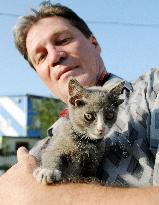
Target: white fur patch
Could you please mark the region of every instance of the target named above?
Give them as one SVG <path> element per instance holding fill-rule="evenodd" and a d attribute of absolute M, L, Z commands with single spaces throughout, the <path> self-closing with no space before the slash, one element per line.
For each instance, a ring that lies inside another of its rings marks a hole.
<path fill-rule="evenodd" d="M 34 170 L 33 175 L 39 183 L 46 184 L 50 184 L 56 181 L 56 182 L 61 180 L 61 171 L 57 170 L 58 169 L 52 170 L 44 168 L 39 167 Z"/>

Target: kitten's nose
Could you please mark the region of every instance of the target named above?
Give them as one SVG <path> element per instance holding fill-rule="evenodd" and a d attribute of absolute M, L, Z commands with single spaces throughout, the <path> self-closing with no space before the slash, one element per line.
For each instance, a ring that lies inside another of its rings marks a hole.
<path fill-rule="evenodd" d="M 105 128 L 103 127 L 99 128 L 97 128 L 98 133 L 103 134 L 105 132 Z"/>

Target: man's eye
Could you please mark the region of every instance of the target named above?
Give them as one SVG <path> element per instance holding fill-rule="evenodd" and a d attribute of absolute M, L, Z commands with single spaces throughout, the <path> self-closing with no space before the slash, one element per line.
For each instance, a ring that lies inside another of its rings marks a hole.
<path fill-rule="evenodd" d="M 39 64 L 40 63 L 45 59 L 46 55 L 47 54 L 41 54 L 37 59 L 37 63 Z"/>
<path fill-rule="evenodd" d="M 71 38 L 63 38 L 65 39 L 57 40 L 56 43 L 57 46 L 64 45 L 68 44 L 71 40 Z"/>

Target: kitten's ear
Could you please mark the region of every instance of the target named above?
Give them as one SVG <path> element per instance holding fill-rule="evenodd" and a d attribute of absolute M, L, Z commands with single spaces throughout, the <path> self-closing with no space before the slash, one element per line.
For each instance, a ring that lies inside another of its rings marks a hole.
<path fill-rule="evenodd" d="M 85 103 L 83 99 L 86 95 L 85 89 L 84 89 L 76 79 L 71 79 L 69 82 L 68 86 L 69 96 L 69 103 L 70 103 L 74 106 L 79 106 L 77 107 L 85 105 Z"/>
<path fill-rule="evenodd" d="M 121 96 L 123 93 L 125 82 L 126 81 L 123 81 L 121 82 L 111 90 L 109 92 L 109 97 L 113 102 L 113 104 L 117 106 L 123 103 L 124 102 L 124 98 L 121 97 Z"/>
<path fill-rule="evenodd" d="M 77 107 L 81 107 L 85 105 L 87 103 L 83 100 L 77 99 L 78 100 L 74 100 L 76 101 L 74 102 Z"/>
<path fill-rule="evenodd" d="M 78 94 L 78 93 L 83 91 L 83 89 L 84 89 L 76 79 L 73 78 L 69 81 L 68 86 L 69 96 L 74 96 Z"/>

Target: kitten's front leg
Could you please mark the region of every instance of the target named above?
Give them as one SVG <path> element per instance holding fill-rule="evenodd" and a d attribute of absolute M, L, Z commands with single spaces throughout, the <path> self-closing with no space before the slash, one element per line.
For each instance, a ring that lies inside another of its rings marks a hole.
<path fill-rule="evenodd" d="M 61 181 L 62 179 L 62 173 L 59 168 L 60 166 L 61 158 L 59 153 L 54 150 L 48 150 L 42 154 L 41 163 L 40 167 L 36 168 L 33 173 L 33 175 L 39 183 L 48 184 L 50 184 Z"/>
<path fill-rule="evenodd" d="M 33 175 L 39 183 L 46 184 L 50 184 L 61 181 L 61 171 L 57 169 L 52 170 L 47 168 L 39 167 L 35 169 L 33 173 Z"/>

